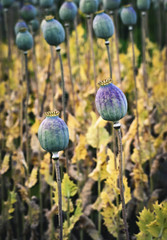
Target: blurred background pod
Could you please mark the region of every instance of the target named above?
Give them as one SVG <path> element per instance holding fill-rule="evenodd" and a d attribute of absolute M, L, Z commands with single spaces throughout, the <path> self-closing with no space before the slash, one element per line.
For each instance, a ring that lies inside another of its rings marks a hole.
<path fill-rule="evenodd" d="M 111 121 L 115 122 L 120 120 L 121 119 L 126 115 L 127 111 L 128 103 L 127 105 L 127 100 L 123 92 L 117 87 L 113 84 L 111 79 L 109 79 L 99 82 L 100 87 L 97 92 L 95 100 L 97 111 L 98 111 L 100 115 L 104 120 Z"/>
<path fill-rule="evenodd" d="M 52 0 L 41 0 L 39 1 L 40 7 L 45 8 L 49 8 L 53 5 L 54 1 Z"/>
<path fill-rule="evenodd" d="M 96 12 L 97 10 L 98 4 L 97 0 L 80 0 L 80 4 L 79 6 L 81 11 L 86 14 L 88 15 Z"/>
<path fill-rule="evenodd" d="M 69 133 L 68 128 L 66 124 L 59 116 L 59 112 L 55 111 L 56 112 L 49 112 L 45 114 L 47 116 L 46 117 L 42 122 L 39 127 L 38 132 L 38 137 L 41 147 L 48 152 L 58 152 L 66 149 L 68 145 L 69 141 Z"/>
<path fill-rule="evenodd" d="M 16 36 L 16 44 L 19 49 L 23 51 L 27 51 L 31 49 L 33 45 L 33 38 L 29 31 L 28 32 L 27 28 L 21 28 L 17 35 Z"/>
<path fill-rule="evenodd" d="M 21 8 L 21 9 L 20 13 L 22 18 L 27 22 L 31 21 L 33 19 L 37 16 L 37 10 L 33 5 L 29 4 L 25 5 Z"/>
<path fill-rule="evenodd" d="M 70 0 L 68 0 L 64 2 L 61 6 L 59 12 L 60 19 L 67 23 L 72 22 L 75 18 L 77 14 L 77 10 L 78 12 L 76 4 Z"/>
<path fill-rule="evenodd" d="M 139 10 L 146 11 L 150 8 L 151 0 L 137 0 L 137 7 Z"/>
<path fill-rule="evenodd" d="M 164 0 L 164 10 L 167 11 L 167 0 Z"/>
<path fill-rule="evenodd" d="M 128 6 L 124 6 L 121 11 L 121 19 L 124 25 L 131 26 L 135 25 L 137 22 L 137 16 L 136 12 L 131 5 L 126 5 Z"/>
<path fill-rule="evenodd" d="M 2 0 L 1 3 L 4 9 L 5 8 L 11 8 L 9 7 L 13 4 L 14 0 Z"/>
<path fill-rule="evenodd" d="M 118 9 L 121 3 L 121 0 L 103 0 L 103 4 L 104 10 L 112 11 Z"/>
<path fill-rule="evenodd" d="M 53 18 L 52 16 L 47 16 L 45 20 L 46 20 L 42 25 L 42 29 L 44 37 L 48 44 L 53 46 L 57 46 L 65 40 L 65 32 L 63 27 L 61 23 Z"/>
<path fill-rule="evenodd" d="M 29 29 L 28 28 L 28 27 L 26 23 L 22 20 L 19 20 L 15 25 L 14 29 L 16 36 L 20 30 L 20 29 L 25 28 Z"/>
<path fill-rule="evenodd" d="M 98 11 L 93 21 L 93 29 L 97 38 L 101 38 L 106 40 L 113 36 L 114 32 L 114 25 L 112 19 L 105 13 L 102 11 Z"/>
<path fill-rule="evenodd" d="M 81 0 L 73 0 L 73 1 L 77 6 L 78 7 L 79 7 L 80 1 Z"/>
<path fill-rule="evenodd" d="M 40 25 L 38 19 L 34 19 L 30 21 L 29 24 L 33 33 L 37 32 L 39 28 Z"/>

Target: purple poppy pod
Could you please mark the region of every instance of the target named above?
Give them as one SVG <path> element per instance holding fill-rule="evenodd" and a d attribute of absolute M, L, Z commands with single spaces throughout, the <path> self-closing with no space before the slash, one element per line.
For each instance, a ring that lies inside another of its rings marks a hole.
<path fill-rule="evenodd" d="M 121 19 L 124 25 L 131 26 L 135 25 L 137 21 L 137 16 L 135 11 L 131 5 L 126 5 L 128 6 L 124 6 L 121 11 Z"/>
<path fill-rule="evenodd" d="M 49 45 L 56 46 L 56 47 L 65 40 L 65 33 L 64 29 L 62 25 L 59 21 L 55 20 L 53 16 L 48 16 L 44 19 L 47 21 L 42 24 L 42 28 L 43 34 L 45 39 Z"/>
<path fill-rule="evenodd" d="M 48 152 L 52 152 L 53 153 L 61 151 L 67 148 L 69 141 L 69 133 L 68 128 L 65 122 L 60 118 L 59 117 L 59 112 L 57 111 L 53 112 L 49 112 L 45 114 L 47 116 L 46 117 L 42 122 L 39 127 L 38 132 L 38 137 L 41 147 Z"/>
<path fill-rule="evenodd" d="M 24 5 L 21 10 L 21 17 L 27 22 L 31 21 L 33 19 L 37 16 L 37 10 L 33 5 L 29 4 L 25 5 Z"/>
<path fill-rule="evenodd" d="M 3 0 L 1 1 L 3 8 L 8 8 L 13 4 L 14 0 Z"/>
<path fill-rule="evenodd" d="M 26 23 L 22 20 L 21 20 L 17 22 L 14 28 L 15 33 L 17 36 L 17 33 L 21 30 L 19 29 L 26 28 L 28 29 L 28 27 Z"/>
<path fill-rule="evenodd" d="M 111 17 L 102 11 L 99 11 L 95 17 L 93 21 L 93 29 L 97 38 L 101 38 L 106 40 L 113 36 L 114 32 L 114 25 L 112 20 Z"/>
<path fill-rule="evenodd" d="M 127 100 L 123 92 L 117 87 L 113 84 L 111 79 L 109 79 L 99 82 L 100 87 L 97 92 L 95 100 L 96 108 L 100 115 L 104 120 L 116 122 L 123 118 L 126 114 L 127 113 L 127 109 L 128 103 L 127 105 Z"/>
<path fill-rule="evenodd" d="M 26 51 L 30 50 L 32 48 L 33 44 L 33 38 L 31 34 L 27 31 L 27 28 L 21 28 L 19 32 L 16 37 L 16 44 L 19 49 L 25 52 Z"/>
<path fill-rule="evenodd" d="M 75 18 L 77 14 L 78 9 L 77 8 L 76 4 L 70 0 L 66 1 L 61 5 L 59 12 L 60 19 L 67 23 L 72 22 Z"/>

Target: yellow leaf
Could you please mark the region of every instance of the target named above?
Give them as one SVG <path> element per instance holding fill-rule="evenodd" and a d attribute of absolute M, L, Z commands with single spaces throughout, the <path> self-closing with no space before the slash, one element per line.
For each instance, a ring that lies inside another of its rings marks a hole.
<path fill-rule="evenodd" d="M 79 142 L 75 149 L 74 155 L 72 159 L 72 162 L 73 164 L 80 160 L 85 159 L 87 154 L 86 145 L 86 137 L 84 135 L 80 135 Z"/>
<path fill-rule="evenodd" d="M 62 183 L 62 195 L 68 198 L 72 197 L 73 196 L 77 193 L 78 188 L 70 179 L 68 175 L 68 174 L 65 173 L 64 176 Z"/>
<path fill-rule="evenodd" d="M 76 137 L 76 131 L 79 127 L 80 125 L 76 118 L 70 114 L 68 116 L 68 125 L 67 123 L 69 130 L 69 134 L 70 140 L 74 142 Z"/>
<path fill-rule="evenodd" d="M 38 130 L 40 123 L 39 119 L 36 118 L 35 123 L 32 125 L 31 130 L 31 134 L 35 134 L 39 131 Z"/>
<path fill-rule="evenodd" d="M 9 167 L 10 155 L 8 154 L 6 154 L 4 158 L 1 166 L 0 173 L 2 175 L 8 171 Z"/>
<path fill-rule="evenodd" d="M 26 181 L 25 186 L 28 186 L 26 187 L 31 188 L 37 183 L 38 179 L 37 180 L 38 168 L 36 167 L 35 166 L 32 170 L 31 174 L 28 180 Z"/>

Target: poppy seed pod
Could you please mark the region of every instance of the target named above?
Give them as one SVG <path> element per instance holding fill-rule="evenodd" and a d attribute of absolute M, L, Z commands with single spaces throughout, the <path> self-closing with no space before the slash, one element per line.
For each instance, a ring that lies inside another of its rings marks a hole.
<path fill-rule="evenodd" d="M 121 11 L 121 19 L 124 25 L 131 26 L 136 24 L 137 20 L 137 16 L 135 10 L 130 5 L 126 5 L 128 6 L 123 7 Z"/>
<path fill-rule="evenodd" d="M 167 11 L 167 0 L 164 0 L 164 10 Z"/>
<path fill-rule="evenodd" d="M 95 34 L 97 38 L 101 38 L 106 40 L 111 37 L 114 33 L 114 25 L 112 20 L 107 14 L 102 11 L 98 12 L 97 13 L 97 14 L 94 19 L 93 22 L 93 27 Z"/>
<path fill-rule="evenodd" d="M 43 33 L 45 39 L 49 45 L 57 46 L 65 40 L 65 32 L 63 27 L 61 23 L 56 20 L 51 16 L 47 16 L 46 18 L 46 22 L 42 25 L 42 29 Z"/>
<path fill-rule="evenodd" d="M 60 19 L 67 23 L 73 21 L 75 18 L 77 14 L 77 10 L 78 12 L 76 4 L 71 1 L 67 1 L 63 3 L 60 8 L 59 13 Z"/>
<path fill-rule="evenodd" d="M 146 11 L 150 8 L 151 0 L 137 0 L 137 7 L 139 10 Z"/>
<path fill-rule="evenodd" d="M 25 5 L 24 5 L 21 10 L 21 16 L 24 20 L 28 22 L 29 21 L 30 21 L 35 18 L 37 14 L 37 10 L 33 5 L 29 4 Z"/>
<path fill-rule="evenodd" d="M 14 29 L 16 36 L 20 30 L 20 29 L 25 28 L 29 29 L 28 28 L 27 24 L 24 22 L 24 21 L 20 20 L 22 21 L 18 21 L 15 25 Z"/>
<path fill-rule="evenodd" d="M 95 100 L 97 111 L 98 111 L 100 115 L 104 120 L 111 121 L 115 122 L 120 120 L 121 119 L 126 115 L 127 111 L 127 101 L 125 96 L 123 92 L 117 87 L 113 84 L 112 85 L 111 79 L 106 79 L 108 80 L 102 81 L 99 83 L 100 87 L 97 92 Z"/>
<path fill-rule="evenodd" d="M 53 0 L 40 0 L 40 2 L 39 3 L 42 8 L 50 8 L 53 4 Z"/>
<path fill-rule="evenodd" d="M 12 4 L 14 1 L 15 0 L 3 0 L 1 1 L 3 8 L 9 8 Z"/>
<path fill-rule="evenodd" d="M 38 137 L 41 147 L 45 150 L 49 152 L 58 152 L 63 150 L 66 148 L 67 148 L 69 141 L 69 133 L 68 128 L 65 122 L 60 118 L 59 117 L 59 112 L 55 111 L 56 112 L 49 112 L 45 114 L 47 116 L 46 117 L 42 122 L 39 127 L 38 132 Z"/>
<path fill-rule="evenodd" d="M 79 6 L 80 0 L 73 0 L 73 1 L 77 6 L 78 8 Z"/>
<path fill-rule="evenodd" d="M 93 13 L 97 11 L 98 4 L 97 0 L 80 0 L 80 10 L 84 13 L 88 15 Z"/>
<path fill-rule="evenodd" d="M 30 21 L 30 24 L 33 32 L 34 32 L 38 31 L 39 27 L 39 21 L 36 19 L 34 19 Z"/>
<path fill-rule="evenodd" d="M 28 32 L 27 28 L 24 28 L 20 29 L 20 30 L 16 37 L 16 44 L 19 49 L 25 51 L 27 51 L 31 49 L 33 45 L 33 40 L 32 35 Z"/>
<path fill-rule="evenodd" d="M 114 10 L 118 9 L 120 5 L 121 1 L 122 0 L 103 0 L 103 5 L 105 10 L 113 11 Z"/>

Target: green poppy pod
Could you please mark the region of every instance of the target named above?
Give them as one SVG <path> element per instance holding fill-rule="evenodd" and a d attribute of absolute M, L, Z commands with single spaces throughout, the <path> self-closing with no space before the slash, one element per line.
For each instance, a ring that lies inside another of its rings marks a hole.
<path fill-rule="evenodd" d="M 120 5 L 121 1 L 122 0 L 103 0 L 103 5 L 105 10 L 113 11 L 114 10 L 118 9 Z"/>
<path fill-rule="evenodd" d="M 27 51 L 31 49 L 33 45 L 33 39 L 32 35 L 28 32 L 27 28 L 24 28 L 20 29 L 20 30 L 16 37 L 16 44 L 19 49 L 25 51 Z"/>
<path fill-rule="evenodd" d="M 58 152 L 63 150 L 67 148 L 69 141 L 69 133 L 68 128 L 65 122 L 58 116 L 59 114 L 60 113 L 56 111 L 54 112 L 49 112 L 45 114 L 47 116 L 46 117 L 42 122 L 39 127 L 38 132 L 38 137 L 41 147 L 48 152 Z"/>
<path fill-rule="evenodd" d="M 137 0 L 137 7 L 139 10 L 146 11 L 150 8 L 151 0 Z"/>
<path fill-rule="evenodd" d="M 30 25 L 32 29 L 33 32 L 37 32 L 39 28 L 39 21 L 36 19 L 34 19 L 30 21 Z"/>
<path fill-rule="evenodd" d="M 45 20 L 47 21 L 42 25 L 42 29 L 43 33 L 45 39 L 48 44 L 53 46 L 57 46 L 65 40 L 65 32 L 63 27 L 61 23 L 54 19 L 53 16 L 47 16 Z"/>
<path fill-rule="evenodd" d="M 97 38 L 101 38 L 106 40 L 110 38 L 114 33 L 114 25 L 112 20 L 111 17 L 102 11 L 99 11 L 95 17 L 93 21 L 93 29 Z"/>
<path fill-rule="evenodd" d="M 28 28 L 28 27 L 26 23 L 22 20 L 18 21 L 15 25 L 14 29 L 16 36 L 20 30 L 20 29 L 25 28 L 29 29 Z"/>
<path fill-rule="evenodd" d="M 127 101 L 125 96 L 123 92 L 117 87 L 113 84 L 112 83 L 111 79 L 107 79 L 107 80 L 102 81 L 99 83 L 100 87 L 97 92 L 96 95 L 95 102 L 97 110 L 100 115 L 104 120 L 116 122 L 123 118 L 126 115 L 127 111 Z"/>
<path fill-rule="evenodd" d="M 73 2 L 69 0 L 67 1 L 65 1 L 61 6 L 59 12 L 60 19 L 63 20 L 63 21 L 69 23 L 67 22 L 72 22 L 75 18 L 77 14 L 78 9 L 77 8 L 76 4 Z"/>
<path fill-rule="evenodd" d="M 77 6 L 78 8 L 79 6 L 80 0 L 73 0 L 73 1 Z"/>
<path fill-rule="evenodd" d="M 33 19 L 37 16 L 37 10 L 33 5 L 29 4 L 25 5 L 22 7 L 20 14 L 21 12 L 21 17 L 27 22 L 31 21 Z"/>
<path fill-rule="evenodd" d="M 167 11 L 167 0 L 164 0 L 164 10 Z"/>
<path fill-rule="evenodd" d="M 40 0 L 40 2 L 39 2 L 41 7 L 44 8 L 50 8 L 53 4 L 53 0 Z"/>
<path fill-rule="evenodd" d="M 135 10 L 129 5 L 125 6 L 124 6 L 121 11 L 121 19 L 124 25 L 131 26 L 136 24 L 137 20 L 137 16 Z"/>
<path fill-rule="evenodd" d="M 80 0 L 80 10 L 84 13 L 88 15 L 96 12 L 97 10 L 98 4 L 97 0 Z"/>
<path fill-rule="evenodd" d="M 14 1 L 15 0 L 3 0 L 1 1 L 3 8 L 9 8 L 12 4 Z"/>

